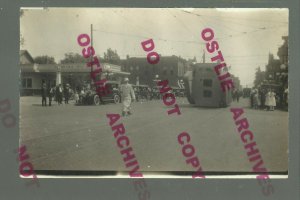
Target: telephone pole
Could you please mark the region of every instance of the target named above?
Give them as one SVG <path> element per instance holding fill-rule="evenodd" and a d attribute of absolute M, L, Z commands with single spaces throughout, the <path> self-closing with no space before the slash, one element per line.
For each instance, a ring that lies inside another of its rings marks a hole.
<path fill-rule="evenodd" d="M 90 28 L 91 36 L 91 47 L 93 47 L 93 25 L 92 23 Z M 93 57 L 91 54 L 90 59 L 91 63 L 93 61 Z M 91 75 L 93 70 L 93 65 L 91 65 Z M 93 80 L 91 78 L 91 86 L 93 84 Z"/>

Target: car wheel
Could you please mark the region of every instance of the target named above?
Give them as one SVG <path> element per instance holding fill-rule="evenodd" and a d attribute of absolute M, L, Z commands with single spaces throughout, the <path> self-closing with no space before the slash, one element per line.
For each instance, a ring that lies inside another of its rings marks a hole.
<path fill-rule="evenodd" d="M 100 99 L 98 95 L 95 95 L 94 98 L 94 104 L 96 105 L 100 105 Z"/>
<path fill-rule="evenodd" d="M 120 103 L 120 99 L 119 95 L 114 95 L 114 103 L 117 103 L 115 104 Z"/>

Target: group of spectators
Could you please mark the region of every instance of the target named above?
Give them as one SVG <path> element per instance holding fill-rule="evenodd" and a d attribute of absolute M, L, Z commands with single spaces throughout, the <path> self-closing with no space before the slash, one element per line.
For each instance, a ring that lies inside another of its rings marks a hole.
<path fill-rule="evenodd" d="M 288 88 L 285 89 L 283 93 L 281 95 L 275 92 L 275 90 L 270 88 L 266 89 L 262 88 L 258 89 L 256 88 L 254 88 L 251 90 L 250 99 L 251 108 L 256 109 L 262 109 L 268 111 L 274 111 L 276 106 L 279 107 L 279 106 L 283 107 L 287 107 L 288 103 Z"/>
<path fill-rule="evenodd" d="M 239 90 L 238 89 L 234 89 L 232 92 L 232 100 L 235 101 L 239 102 L 239 99 L 241 95 Z"/>
<path fill-rule="evenodd" d="M 64 96 L 65 104 L 68 104 L 72 91 L 69 84 L 66 84 L 64 88 L 61 84 L 60 84 L 56 86 L 55 85 L 47 87 L 46 83 L 43 83 L 42 86 L 41 90 L 42 98 L 42 106 L 47 106 L 47 96 L 48 98 L 48 105 L 51 106 L 52 104 L 52 100 L 53 100 L 57 101 L 58 105 L 61 105 L 63 101 L 63 98 Z"/>

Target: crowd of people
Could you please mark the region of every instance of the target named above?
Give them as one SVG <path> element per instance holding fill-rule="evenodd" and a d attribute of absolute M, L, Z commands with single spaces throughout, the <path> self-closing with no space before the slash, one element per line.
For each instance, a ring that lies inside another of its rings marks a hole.
<path fill-rule="evenodd" d="M 54 100 L 59 104 L 57 105 L 62 105 L 63 101 L 63 97 L 64 98 L 64 102 L 65 104 L 69 104 L 69 100 L 71 96 L 72 92 L 72 89 L 71 89 L 69 84 L 67 84 L 63 87 L 61 84 L 50 86 L 47 87 L 46 83 L 43 83 L 42 86 L 41 90 L 42 98 L 42 106 L 47 106 L 47 96 L 48 98 L 48 106 L 52 106 L 52 101 Z"/>
<path fill-rule="evenodd" d="M 232 100 L 235 101 L 239 102 L 239 99 L 241 95 L 239 90 L 238 89 L 234 89 L 232 92 Z"/>
<path fill-rule="evenodd" d="M 275 90 L 270 88 L 266 89 L 262 88 L 260 89 L 254 88 L 251 90 L 250 99 L 251 108 L 256 109 L 260 109 L 268 111 L 274 111 L 276 107 L 287 107 L 288 103 L 288 88 L 285 89 L 283 93 L 281 95 L 275 92 Z"/>
<path fill-rule="evenodd" d="M 247 90 L 243 90 L 242 92 L 237 89 L 234 89 L 231 94 L 232 96 L 232 100 L 238 102 L 240 97 L 243 96 L 244 98 L 249 97 L 250 97 L 250 104 L 251 108 L 255 109 L 259 109 L 269 111 L 274 111 L 276 107 L 277 109 L 279 108 L 287 110 L 288 104 L 288 95 L 289 91 L 287 85 L 284 90 L 280 90 L 280 89 L 276 90 L 272 88 L 254 88 Z"/>

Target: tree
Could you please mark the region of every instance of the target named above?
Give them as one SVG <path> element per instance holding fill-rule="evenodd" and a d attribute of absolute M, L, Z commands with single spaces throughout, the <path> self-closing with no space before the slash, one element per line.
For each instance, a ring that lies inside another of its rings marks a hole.
<path fill-rule="evenodd" d="M 104 61 L 107 62 L 111 63 L 112 64 L 119 64 L 121 63 L 120 56 L 118 55 L 116 50 L 113 51 L 110 47 L 105 54 L 104 52 Z"/>
<path fill-rule="evenodd" d="M 76 63 L 85 63 L 89 61 L 91 59 L 86 59 L 81 55 L 77 53 L 66 53 L 65 56 L 65 58 L 60 61 L 61 64 Z"/>
<path fill-rule="evenodd" d="M 38 64 L 56 64 L 54 57 L 46 56 L 48 55 L 44 55 L 42 56 L 38 56 L 34 58 L 34 62 Z"/>
<path fill-rule="evenodd" d="M 22 34 L 21 32 L 20 35 L 20 45 L 22 48 L 25 43 L 25 40 L 23 35 Z M 20 17 L 21 19 L 24 15 L 24 10 L 22 9 L 20 9 Z"/>

